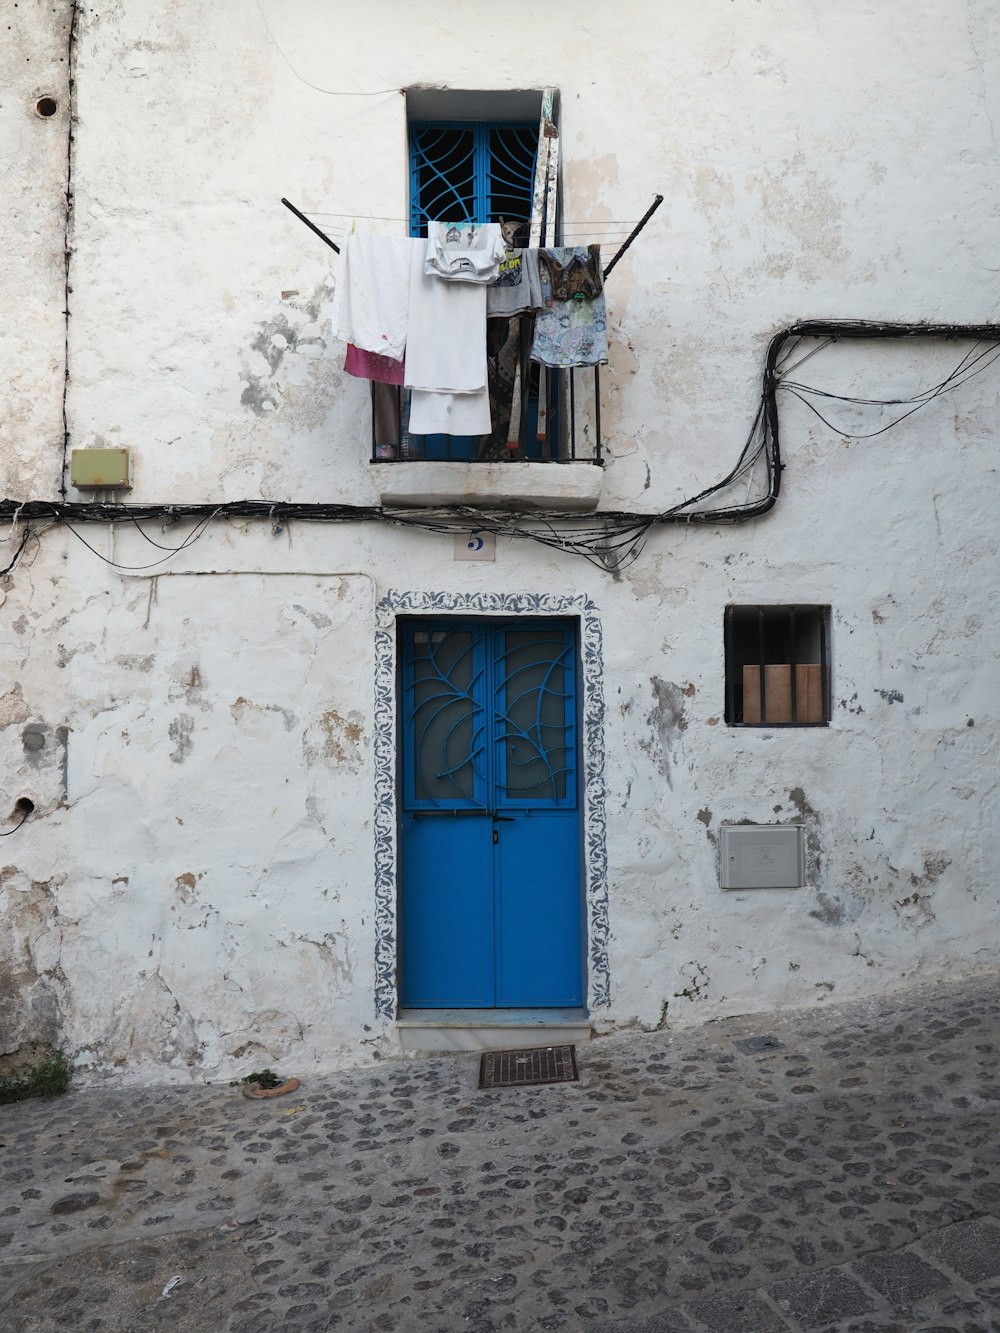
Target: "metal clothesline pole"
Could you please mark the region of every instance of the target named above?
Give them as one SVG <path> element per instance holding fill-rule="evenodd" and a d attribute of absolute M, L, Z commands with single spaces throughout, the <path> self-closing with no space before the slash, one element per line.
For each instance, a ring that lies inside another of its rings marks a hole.
<path fill-rule="evenodd" d="M 604 270 L 604 278 L 608 276 L 621 257 L 641 231 L 663 201 L 663 196 L 657 193 L 652 204 L 620 247 Z"/>
<path fill-rule="evenodd" d="M 280 201 L 289 210 L 312 231 L 317 235 L 331 248 L 338 254 L 340 253 L 340 247 L 312 222 L 286 198 L 282 197 Z"/>

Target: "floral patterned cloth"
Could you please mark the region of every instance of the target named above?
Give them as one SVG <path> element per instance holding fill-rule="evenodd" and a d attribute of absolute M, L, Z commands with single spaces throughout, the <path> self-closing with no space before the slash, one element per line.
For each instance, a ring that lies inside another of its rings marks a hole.
<path fill-rule="evenodd" d="M 579 246 L 538 251 L 538 267 L 543 305 L 536 318 L 531 358 L 541 365 L 564 368 L 599 365 L 607 362 L 607 327 L 605 301 L 602 281 L 598 295 L 590 297 L 577 288 L 577 294 L 567 299 L 559 299 L 554 292 L 553 272 L 547 259 L 551 257 L 557 280 L 566 272 L 585 273 L 592 270 L 595 261 L 600 276 L 598 247 Z"/>
<path fill-rule="evenodd" d="M 573 247 L 563 250 L 548 248 L 540 250 L 540 260 L 548 269 L 552 282 L 552 294 L 555 299 L 564 300 L 583 297 L 594 298 L 603 290 L 603 274 L 600 262 L 600 248 L 597 243 L 586 247 Z"/>

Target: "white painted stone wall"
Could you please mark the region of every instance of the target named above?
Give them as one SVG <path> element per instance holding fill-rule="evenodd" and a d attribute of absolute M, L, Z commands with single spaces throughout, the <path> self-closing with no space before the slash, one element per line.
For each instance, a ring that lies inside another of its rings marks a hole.
<path fill-rule="evenodd" d="M 534 592 L 591 597 L 604 630 L 611 1000 L 595 1023 L 679 1026 L 726 1013 L 833 1001 L 993 966 L 997 943 L 996 623 L 998 366 L 876 439 L 846 440 L 786 395 L 781 402 L 785 475 L 777 508 L 751 526 L 655 531 L 638 561 L 617 577 L 539 546 L 499 538 L 495 564 L 454 562 L 452 538 L 376 525 L 217 523 L 173 560 L 135 530 L 39 525 L 0 593 L 0 832 L 14 826 L 14 801 L 28 795 L 36 813 L 0 847 L 0 1053 L 32 1038 L 63 1044 L 81 1068 L 131 1079 L 224 1077 L 268 1063 L 299 1073 L 395 1050 L 393 1023 L 375 1015 L 373 676 L 377 600 L 389 591 Z M 127 445 L 135 454 L 133 502 L 290 499 L 372 504 L 365 386 L 345 377 L 327 326 L 337 260 L 277 202 L 402 230 L 407 198 L 404 87 L 560 88 L 565 218 L 595 227 L 639 216 L 658 190 L 666 202 L 608 282 L 612 351 L 604 389 L 604 509 L 661 510 L 712 483 L 734 464 L 755 411 L 764 351 L 775 331 L 801 318 L 986 321 L 997 316 L 1000 11 L 991 5 L 848 3 L 679 0 L 672 4 L 466 6 L 456 25 L 397 0 L 369 9 L 309 0 L 80 1 L 77 19 L 67 418 L 71 446 Z M 63 440 L 68 4 L 3 4 L 0 210 L 7 239 L 1 271 L 2 491 L 15 500 L 59 498 Z M 827 730 L 732 730 L 723 722 L 723 609 L 768 600 L 832 605 L 834 722 Z M 804 821 L 810 837 L 809 886 L 798 891 L 721 892 L 716 837 L 725 820 Z M 815 355 L 800 372 L 810 382 L 875 397 L 907 394 L 939 381 L 965 345 L 842 345 Z M 877 430 L 887 416 L 830 404 L 831 417 L 854 431 Z M 176 547 L 192 527 L 146 525 L 151 540 Z M 43 121 L 33 108 L 51 92 L 60 111 Z M 21 527 L 4 534 L 4 566 L 20 542 Z"/>

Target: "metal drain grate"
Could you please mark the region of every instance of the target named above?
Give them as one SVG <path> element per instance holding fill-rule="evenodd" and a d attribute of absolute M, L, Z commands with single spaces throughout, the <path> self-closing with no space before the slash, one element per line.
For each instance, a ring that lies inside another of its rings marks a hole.
<path fill-rule="evenodd" d="M 481 1058 L 479 1089 L 523 1086 L 574 1081 L 579 1079 L 574 1045 L 563 1045 L 519 1050 L 484 1052 Z"/>

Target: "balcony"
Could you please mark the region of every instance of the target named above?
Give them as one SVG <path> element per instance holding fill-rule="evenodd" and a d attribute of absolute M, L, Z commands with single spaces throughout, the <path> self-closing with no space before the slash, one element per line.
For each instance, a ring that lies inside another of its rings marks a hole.
<path fill-rule="evenodd" d="M 371 473 L 383 506 L 390 508 L 465 506 L 484 508 L 574 512 L 596 509 L 601 496 L 603 456 L 600 405 L 600 367 L 539 373 L 539 367 L 522 363 L 509 414 L 494 405 L 494 429 L 489 436 L 412 435 L 407 428 L 408 406 L 406 392 L 387 385 L 376 385 L 373 392 Z M 516 392 L 521 383 L 529 386 L 526 395 Z"/>

